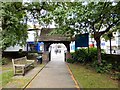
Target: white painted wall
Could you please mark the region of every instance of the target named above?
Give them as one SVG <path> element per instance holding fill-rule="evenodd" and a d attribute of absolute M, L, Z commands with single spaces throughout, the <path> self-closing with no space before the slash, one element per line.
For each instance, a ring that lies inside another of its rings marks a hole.
<path fill-rule="evenodd" d="M 72 41 L 70 44 L 70 52 L 75 52 L 75 41 Z"/>
<path fill-rule="evenodd" d="M 18 50 L 22 49 L 22 51 L 27 51 L 27 46 L 26 45 L 22 47 L 19 45 L 15 45 L 14 47 L 12 46 L 9 47 L 5 50 L 3 51 L 7 52 L 11 52 L 20 51 Z M 35 31 L 28 31 L 28 37 L 27 42 L 34 41 Z"/>
<path fill-rule="evenodd" d="M 114 40 L 113 38 L 111 42 L 112 50 L 112 54 L 116 54 L 120 54 L 120 47 L 119 49 L 120 45 L 120 36 L 119 38 L 120 32 L 116 32 L 114 33 L 113 31 Z M 110 42 L 108 40 L 106 43 L 106 53 L 110 54 L 108 53 L 110 53 L 109 49 L 110 51 Z M 115 49 L 115 53 L 114 52 Z"/>
<path fill-rule="evenodd" d="M 120 54 L 120 32 L 113 33 L 114 39 L 111 40 L 111 45 L 112 45 L 112 54 Z M 103 38 L 101 39 L 101 49 L 104 49 L 107 54 L 110 54 L 110 43 L 109 40 L 107 41 L 104 40 Z M 94 45 L 96 47 L 96 41 L 93 38 L 92 39 L 89 37 L 89 45 L 91 43 L 92 40 L 94 42 Z M 114 50 L 115 50 L 115 53 L 114 53 Z M 103 43 L 105 43 L 103 44 Z M 105 45 L 104 45 L 105 44 Z"/>
<path fill-rule="evenodd" d="M 35 39 L 35 31 L 28 31 L 28 37 L 27 42 L 34 41 Z"/>

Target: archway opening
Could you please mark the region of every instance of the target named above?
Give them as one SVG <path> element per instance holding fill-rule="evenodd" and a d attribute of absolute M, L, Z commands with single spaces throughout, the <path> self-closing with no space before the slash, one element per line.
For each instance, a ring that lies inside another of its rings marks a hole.
<path fill-rule="evenodd" d="M 54 43 L 49 46 L 50 58 L 51 61 L 63 61 L 64 63 L 65 59 L 65 54 L 63 53 L 67 52 L 67 48 L 66 47 L 63 43 Z"/>

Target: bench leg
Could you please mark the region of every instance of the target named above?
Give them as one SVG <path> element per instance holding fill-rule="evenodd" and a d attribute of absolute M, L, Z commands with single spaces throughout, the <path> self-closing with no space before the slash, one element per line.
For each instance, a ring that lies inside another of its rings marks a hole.
<path fill-rule="evenodd" d="M 15 76 L 16 74 L 16 66 L 13 66 L 14 74 Z"/>
<path fill-rule="evenodd" d="M 32 64 L 34 69 L 35 66 L 35 63 Z"/>
<path fill-rule="evenodd" d="M 25 73 L 25 69 L 26 68 L 22 67 L 22 74 L 24 77 Z"/>

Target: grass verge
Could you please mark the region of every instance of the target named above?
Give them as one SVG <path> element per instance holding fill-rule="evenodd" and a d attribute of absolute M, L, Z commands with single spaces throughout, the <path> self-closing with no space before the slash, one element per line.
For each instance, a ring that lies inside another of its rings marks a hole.
<path fill-rule="evenodd" d="M 2 83 L 2 87 L 5 88 L 24 88 L 25 85 L 31 81 L 31 80 L 36 74 L 37 73 L 39 72 L 40 68 L 44 67 L 45 64 L 44 63 L 42 64 L 35 65 L 37 66 L 33 69 L 31 69 L 24 75 L 26 76 L 19 75 L 13 76 L 13 70 L 10 69 L 12 68 L 7 68 L 6 66 L 2 68 L 5 68 L 3 69 L 3 73 L 1 75 L 0 73 L 0 77 L 2 77 L 2 79 L 0 79 L 0 83 Z"/>
<path fill-rule="evenodd" d="M 8 71 L 6 72 L 2 72 L 4 73 L 0 74 L 0 82 L 2 85 L 3 88 L 12 78 L 13 76 L 13 71 Z"/>
<path fill-rule="evenodd" d="M 83 65 L 79 64 L 68 64 L 75 78 L 80 86 L 80 87 L 85 88 L 118 88 L 118 81 L 112 80 L 109 75 L 105 74 L 96 73 L 95 71 Z"/>

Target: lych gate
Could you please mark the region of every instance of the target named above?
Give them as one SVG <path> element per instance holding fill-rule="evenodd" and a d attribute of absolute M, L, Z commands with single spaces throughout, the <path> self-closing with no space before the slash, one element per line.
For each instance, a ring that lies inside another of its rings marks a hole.
<path fill-rule="evenodd" d="M 52 34 L 51 36 L 50 33 L 54 30 L 50 28 L 42 28 L 44 29 L 39 30 L 41 29 L 31 29 L 28 31 L 32 31 L 38 35 L 38 37 L 36 38 L 34 37 L 35 42 L 28 42 L 28 45 L 26 46 L 29 46 L 28 51 L 30 52 L 34 52 L 34 51 L 39 53 L 40 55 L 41 53 L 45 61 L 46 60 L 50 60 L 51 58 L 51 54 L 54 54 L 51 52 L 58 50 L 56 51 L 62 52 L 61 54 L 67 55 L 63 53 L 66 52 L 64 53 L 69 52 L 70 52 L 70 44 L 71 42 L 69 38 L 64 36 L 65 35 Z M 61 44 L 65 44 L 62 46 L 65 48 L 59 48 L 57 47 Z M 55 44 L 57 46 L 51 46 Z M 50 49 L 51 47 L 51 51 Z"/>
<path fill-rule="evenodd" d="M 57 35 L 53 34 L 55 35 L 50 35 L 48 34 L 54 30 L 52 29 L 42 29 L 40 35 L 39 39 L 38 40 L 39 42 L 43 42 L 44 44 L 44 51 L 48 51 L 50 45 L 54 43 L 61 43 L 65 45 L 67 49 L 68 53 L 70 50 L 70 41 L 67 36 L 66 38 L 65 36 L 56 34 Z"/>
<path fill-rule="evenodd" d="M 68 53 L 70 50 L 70 45 L 69 47 L 70 42 L 68 41 L 41 41 L 44 42 L 44 51 L 48 51 L 51 44 L 57 43 L 61 43 L 65 45 L 67 49 Z"/>

